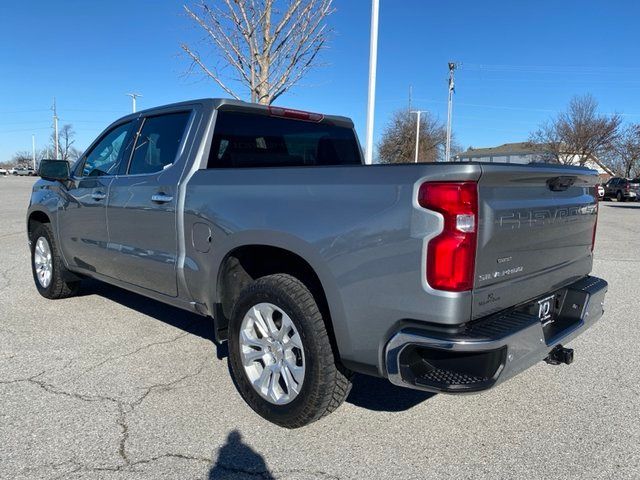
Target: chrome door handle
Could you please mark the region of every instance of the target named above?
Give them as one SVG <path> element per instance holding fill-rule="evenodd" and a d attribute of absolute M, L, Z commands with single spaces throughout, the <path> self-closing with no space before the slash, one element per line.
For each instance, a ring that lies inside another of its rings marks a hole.
<path fill-rule="evenodd" d="M 173 200 L 173 196 L 171 196 L 160 193 L 161 194 L 154 194 L 151 198 L 152 201 L 158 203 L 167 203 L 172 201 Z"/>
<path fill-rule="evenodd" d="M 99 201 L 105 199 L 107 195 L 101 192 L 95 192 L 91 194 L 91 196 L 95 201 Z"/>

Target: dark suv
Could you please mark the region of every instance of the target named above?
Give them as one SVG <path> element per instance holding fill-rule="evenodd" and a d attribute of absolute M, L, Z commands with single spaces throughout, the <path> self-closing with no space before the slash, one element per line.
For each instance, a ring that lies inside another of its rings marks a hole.
<path fill-rule="evenodd" d="M 603 199 L 606 200 L 614 198 L 620 201 L 636 200 L 640 199 L 640 178 L 630 179 L 618 177 L 614 177 L 607 182 L 604 187 L 605 190 Z"/>

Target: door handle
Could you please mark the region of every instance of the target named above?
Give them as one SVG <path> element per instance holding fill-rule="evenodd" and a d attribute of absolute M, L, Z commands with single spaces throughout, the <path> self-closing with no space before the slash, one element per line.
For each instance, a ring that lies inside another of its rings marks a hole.
<path fill-rule="evenodd" d="M 105 197 L 106 199 L 106 194 L 102 193 L 104 192 L 93 192 L 91 195 L 91 196 L 95 201 L 99 201 L 104 199 Z"/>
<path fill-rule="evenodd" d="M 152 195 L 151 200 L 156 203 L 167 203 L 172 201 L 173 200 L 173 196 L 166 195 L 162 193 L 160 193 Z"/>

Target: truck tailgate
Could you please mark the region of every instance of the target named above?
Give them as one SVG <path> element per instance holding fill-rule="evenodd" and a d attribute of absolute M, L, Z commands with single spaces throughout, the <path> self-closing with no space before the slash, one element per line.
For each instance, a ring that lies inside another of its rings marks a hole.
<path fill-rule="evenodd" d="M 588 274 L 592 266 L 592 244 L 597 215 L 597 203 L 594 186 L 597 181 L 596 171 L 583 168 L 542 165 L 515 165 L 483 164 L 478 186 L 479 206 L 479 225 L 472 312 L 472 318 L 478 318 L 530 300 L 562 287 Z"/>

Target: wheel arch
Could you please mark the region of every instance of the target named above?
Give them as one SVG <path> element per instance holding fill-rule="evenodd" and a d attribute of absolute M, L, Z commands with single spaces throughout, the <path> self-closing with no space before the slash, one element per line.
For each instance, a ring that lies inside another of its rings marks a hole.
<path fill-rule="evenodd" d="M 322 314 L 332 345 L 338 358 L 340 352 L 335 331 L 336 321 L 341 314 L 337 293 L 331 290 L 331 280 L 318 262 L 309 261 L 308 253 L 280 245 L 269 243 L 246 243 L 235 246 L 224 255 L 217 271 L 214 296 L 216 332 L 218 339 L 222 340 L 226 339 L 226 332 L 231 312 L 241 290 L 249 283 L 261 277 L 277 273 L 284 273 L 294 276 L 304 283 L 311 292 Z"/>
<path fill-rule="evenodd" d="M 29 238 L 31 238 L 31 233 L 35 228 L 37 224 L 51 223 L 51 219 L 49 215 L 45 212 L 41 210 L 34 210 L 29 213 L 27 220 L 27 230 Z"/>

